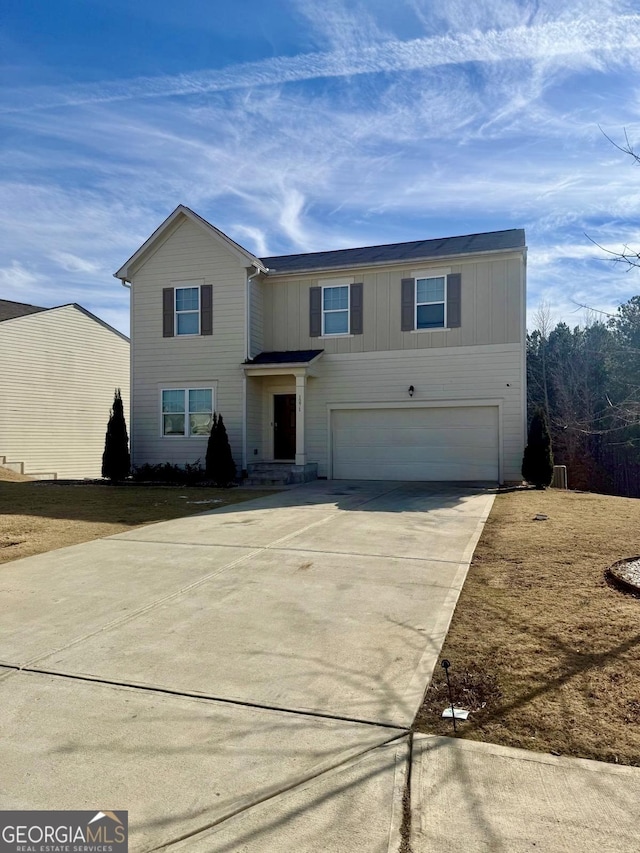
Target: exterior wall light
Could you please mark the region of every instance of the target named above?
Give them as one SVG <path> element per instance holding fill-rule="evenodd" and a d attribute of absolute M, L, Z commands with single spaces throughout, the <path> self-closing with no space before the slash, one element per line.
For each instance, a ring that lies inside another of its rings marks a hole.
<path fill-rule="evenodd" d="M 408 393 L 410 397 L 413 397 L 415 390 L 413 385 L 410 385 L 408 389 Z"/>

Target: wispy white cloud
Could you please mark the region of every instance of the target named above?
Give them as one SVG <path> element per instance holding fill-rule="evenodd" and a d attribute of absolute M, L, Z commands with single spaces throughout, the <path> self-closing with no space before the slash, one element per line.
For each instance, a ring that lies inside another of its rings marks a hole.
<path fill-rule="evenodd" d="M 13 260 L 8 266 L 0 267 L 0 293 L 5 294 L 4 298 L 8 298 L 14 301 L 22 301 L 19 297 L 26 292 L 32 292 L 34 288 L 40 281 L 40 277 L 32 271 L 28 270 L 21 262 Z"/>
<path fill-rule="evenodd" d="M 376 16 L 387 4 L 371 0 L 361 8 L 341 6 L 339 0 L 310 5 L 300 0 L 297 14 L 307 17 L 306 44 L 326 46 L 322 52 L 247 64 L 216 72 L 49 90 L 45 105 L 41 90 L 22 90 L 23 112 L 5 112 L 1 120 L 11 129 L 0 162 L 10 179 L 0 180 L 0 229 L 2 236 L 0 295 L 46 305 L 76 300 L 126 332 L 129 295 L 110 276 L 180 201 L 187 204 L 259 255 L 318 250 L 518 226 L 528 228 L 530 304 L 549 291 L 569 317 L 575 308 L 571 298 L 601 307 L 629 297 L 634 281 L 600 259 L 585 233 L 609 247 L 635 238 L 633 222 L 640 219 L 639 177 L 599 132 L 599 123 L 616 139 L 625 123 L 633 140 L 640 140 L 640 100 L 629 71 L 636 63 L 640 17 L 620 3 L 603 1 L 600 16 L 592 0 L 567 0 L 557 12 L 550 1 L 479 0 L 478 5 L 453 1 L 436 7 L 426 0 L 414 9 L 424 17 L 422 37 L 404 41 L 394 37 L 393 15 Z M 75 109 L 31 109 L 59 104 Z"/>
<path fill-rule="evenodd" d="M 230 234 L 239 242 L 251 251 L 258 257 L 265 257 L 271 254 L 268 247 L 266 235 L 264 231 L 258 227 L 234 223 L 230 230 Z"/>
<path fill-rule="evenodd" d="M 536 25 L 468 32 L 405 41 L 393 40 L 334 51 L 268 59 L 218 70 L 172 76 L 150 77 L 63 89 L 24 90 L 5 93 L 3 112 L 78 106 L 126 100 L 194 95 L 336 77 L 420 70 L 464 63 L 490 63 L 518 60 L 536 60 L 570 56 L 606 55 L 609 64 L 619 62 L 622 55 L 640 50 L 640 14 L 610 16 L 604 27 L 601 16 L 551 21 Z"/>
<path fill-rule="evenodd" d="M 81 258 L 69 252 L 53 251 L 50 256 L 53 261 L 64 270 L 68 272 L 75 273 L 94 274 L 100 271 L 99 265 L 92 261 Z"/>

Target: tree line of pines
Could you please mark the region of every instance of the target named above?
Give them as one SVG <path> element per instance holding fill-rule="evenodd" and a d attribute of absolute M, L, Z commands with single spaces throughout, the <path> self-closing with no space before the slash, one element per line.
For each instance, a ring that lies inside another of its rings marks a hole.
<path fill-rule="evenodd" d="M 538 489 L 543 489 L 551 484 L 553 476 L 553 457 L 551 447 L 551 440 L 544 410 L 539 408 L 534 413 L 529 427 L 527 443 L 525 448 L 522 466 L 522 476 L 529 484 L 533 485 Z"/>
<path fill-rule="evenodd" d="M 541 409 L 544 413 L 550 435 L 556 464 L 566 465 L 570 487 L 574 489 L 640 498 L 640 296 L 634 296 L 603 322 L 588 317 L 586 326 L 570 328 L 566 323 L 551 324 L 550 309 L 543 305 L 534 318 L 537 328 L 527 335 L 527 392 L 530 417 Z"/>
<path fill-rule="evenodd" d="M 102 477 L 110 480 L 113 485 L 124 480 L 131 474 L 131 465 L 127 430 L 120 388 L 115 391 L 113 404 L 110 413 L 105 439 L 105 447 L 102 459 Z M 204 478 L 213 482 L 219 487 L 227 487 L 232 484 L 236 476 L 236 469 L 222 415 L 214 413 L 206 451 Z"/>

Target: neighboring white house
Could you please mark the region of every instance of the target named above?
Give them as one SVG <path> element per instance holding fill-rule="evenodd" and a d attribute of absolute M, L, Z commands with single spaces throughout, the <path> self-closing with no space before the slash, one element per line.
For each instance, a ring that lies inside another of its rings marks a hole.
<path fill-rule="evenodd" d="M 65 478 L 100 477 L 106 429 L 115 389 L 120 386 L 127 413 L 128 409 L 130 376 L 130 340 L 76 303 L 47 309 L 0 299 L 0 463 L 26 474 Z"/>
<path fill-rule="evenodd" d="M 525 314 L 526 246 L 522 229 L 317 253 L 258 258 L 181 204 L 114 276 L 131 285 L 132 373 L 132 450 L 135 464 L 204 460 L 212 411 L 223 413 L 236 462 L 244 471 L 265 463 L 287 462 L 293 477 L 435 480 L 519 481 L 526 423 Z"/>

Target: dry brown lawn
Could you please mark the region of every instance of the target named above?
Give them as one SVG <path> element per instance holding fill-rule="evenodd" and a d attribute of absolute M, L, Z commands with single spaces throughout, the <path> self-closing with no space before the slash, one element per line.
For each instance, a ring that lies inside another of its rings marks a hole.
<path fill-rule="evenodd" d="M 0 473 L 0 564 L 20 558 L 126 531 L 137 526 L 189 515 L 272 494 L 274 490 L 264 491 L 238 488 L 228 489 L 180 487 L 92 484 L 64 485 L 49 481 L 32 481 L 2 469 Z"/>
<path fill-rule="evenodd" d="M 420 731 L 452 735 L 451 721 L 441 720 L 442 709 L 448 704 L 445 676 L 440 660 L 449 659 L 455 702 L 473 711 L 468 722 L 458 724 L 458 736 L 516 747 L 640 766 L 640 597 L 622 593 L 607 582 L 604 570 L 619 558 L 640 555 L 640 500 L 552 490 L 541 492 L 531 490 L 499 494 L 476 551 L 442 654 L 415 726 Z M 547 521 L 533 521 L 537 512 L 550 516 Z"/>

